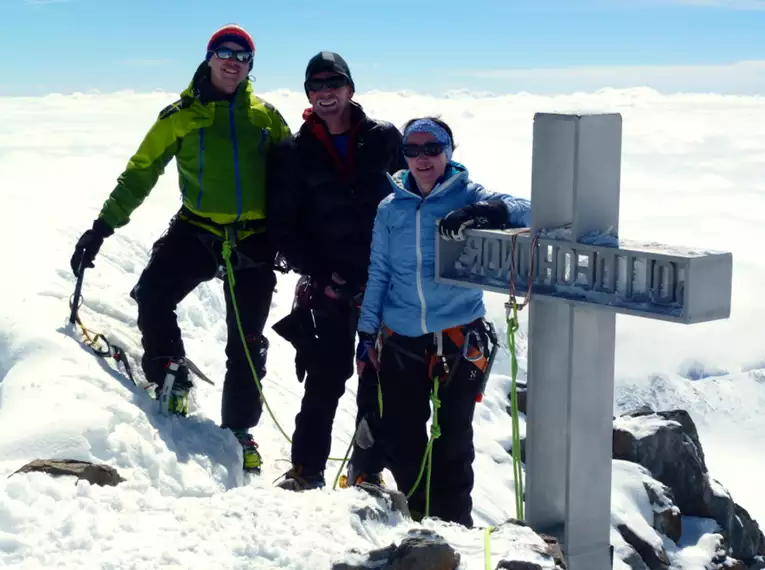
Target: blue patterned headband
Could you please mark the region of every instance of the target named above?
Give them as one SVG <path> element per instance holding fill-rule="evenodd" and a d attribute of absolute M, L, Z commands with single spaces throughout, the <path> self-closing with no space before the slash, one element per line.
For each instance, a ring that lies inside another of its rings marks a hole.
<path fill-rule="evenodd" d="M 432 135 L 438 142 L 445 145 L 445 152 L 448 160 L 451 160 L 453 150 L 450 137 L 447 131 L 435 122 L 429 119 L 418 119 L 406 128 L 403 137 L 403 141 L 405 144 L 409 135 L 415 132 L 427 133 Z"/>

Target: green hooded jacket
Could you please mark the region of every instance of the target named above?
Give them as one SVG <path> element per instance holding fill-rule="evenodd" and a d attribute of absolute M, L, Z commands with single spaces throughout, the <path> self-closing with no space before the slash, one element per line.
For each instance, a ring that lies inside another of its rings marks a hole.
<path fill-rule="evenodd" d="M 267 155 L 271 146 L 290 136 L 290 129 L 278 110 L 254 94 L 249 79 L 242 83 L 230 102 L 211 95 L 214 90 L 209 80 L 209 67 L 203 63 L 180 99 L 163 110 L 120 176 L 116 186 L 104 204 L 99 217 L 114 229 L 127 225 L 133 211 L 142 204 L 156 184 L 168 164 L 175 156 L 183 204 L 191 213 L 221 225 L 238 222 L 266 220 L 266 173 Z M 198 224 L 215 231 L 214 227 Z"/>

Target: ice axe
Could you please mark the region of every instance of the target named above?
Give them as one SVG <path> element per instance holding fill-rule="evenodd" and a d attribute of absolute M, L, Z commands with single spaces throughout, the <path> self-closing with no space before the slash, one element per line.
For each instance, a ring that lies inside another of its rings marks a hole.
<path fill-rule="evenodd" d="M 70 324 L 76 324 L 80 326 L 85 337 L 86 343 L 97 356 L 102 357 L 111 356 L 118 363 L 122 363 L 125 368 L 128 377 L 134 385 L 137 385 L 124 349 L 119 346 L 112 344 L 102 333 L 94 333 L 85 327 L 81 321 L 78 315 L 84 276 L 85 264 L 84 259 L 81 259 L 78 269 L 75 289 L 70 304 L 71 311 L 69 320 Z M 100 340 L 105 346 L 105 348 L 99 348 L 98 343 Z"/>
<path fill-rule="evenodd" d="M 81 260 L 78 268 L 77 279 L 71 305 L 71 311 L 69 320 L 70 324 L 75 324 L 77 320 L 77 313 L 83 282 L 85 266 L 83 257 Z"/>

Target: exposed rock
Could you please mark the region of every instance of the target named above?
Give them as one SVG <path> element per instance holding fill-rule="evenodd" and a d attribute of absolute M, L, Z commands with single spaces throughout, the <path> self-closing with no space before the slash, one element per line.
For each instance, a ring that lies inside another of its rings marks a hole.
<path fill-rule="evenodd" d="M 658 549 L 645 541 L 624 524 L 618 524 L 617 529 L 625 541 L 636 551 L 647 567 L 651 570 L 669 570 L 670 566 L 670 562 L 666 552 L 662 545 Z"/>
<path fill-rule="evenodd" d="M 503 560 L 497 565 L 496 570 L 543 570 L 541 566 L 538 564 L 530 562 L 510 561 L 505 561 Z"/>
<path fill-rule="evenodd" d="M 720 526 L 732 557 L 750 564 L 758 554 L 765 554 L 765 538 L 758 525 L 742 507 L 734 502 L 727 490 L 709 476 L 697 430 L 690 415 L 684 410 L 654 412 L 646 407 L 619 417 L 615 422 L 613 441 L 614 458 L 638 463 L 649 470 L 654 478 L 670 488 L 675 503 L 683 515 L 714 519 Z M 664 514 L 659 510 L 660 520 L 654 520 L 656 528 L 675 540 L 682 528 L 677 527 L 673 514 Z M 649 496 L 656 491 L 647 489 Z M 642 555 L 640 548 L 635 549 Z"/>
<path fill-rule="evenodd" d="M 553 559 L 557 567 L 565 570 L 567 567 L 560 543 L 558 539 L 548 535 L 540 534 L 540 537 L 543 539 L 547 546 L 547 552 Z"/>
<path fill-rule="evenodd" d="M 346 562 L 334 564 L 331 570 L 456 570 L 460 563 L 460 555 L 440 536 L 432 531 L 424 530 L 411 530 L 399 546 L 393 545 L 370 552 L 361 564 L 351 564 Z M 358 550 L 351 553 L 358 554 Z"/>
<path fill-rule="evenodd" d="M 397 548 L 395 544 L 392 544 L 387 547 L 369 552 L 366 556 L 366 560 L 362 563 L 356 564 L 345 562 L 333 564 L 332 570 L 362 570 L 386 568 L 385 565 Z M 361 552 L 357 549 L 352 549 L 348 555 L 352 557 L 362 557 Z"/>
<path fill-rule="evenodd" d="M 668 537 L 677 545 L 682 534 L 682 518 L 680 510 L 675 504 L 674 497 L 670 488 L 654 479 L 645 478 L 643 483 L 654 513 L 653 528 Z"/>
<path fill-rule="evenodd" d="M 120 483 L 126 481 L 113 467 L 103 464 L 95 464 L 84 461 L 64 459 L 46 460 L 37 459 L 29 463 L 10 475 L 9 477 L 19 473 L 42 472 L 54 476 L 77 476 L 77 481 L 86 480 L 94 485 L 107 486 L 116 486 Z"/>
<path fill-rule="evenodd" d="M 393 489 L 383 488 L 365 483 L 361 483 L 354 486 L 355 489 L 361 490 L 365 491 L 383 503 L 384 508 L 366 506 L 356 509 L 352 509 L 353 514 L 357 516 L 363 521 L 371 520 L 383 522 L 388 522 L 390 519 L 389 513 L 399 511 L 405 518 L 411 518 L 406 497 L 403 493 Z"/>
<path fill-rule="evenodd" d="M 408 537 L 404 539 L 390 558 L 386 569 L 391 570 L 456 570 L 460 563 L 460 556 L 441 536 L 431 531 L 424 530 L 420 531 L 410 531 Z"/>
<path fill-rule="evenodd" d="M 648 469 L 654 477 L 672 489 L 676 504 L 685 515 L 704 517 L 710 515 L 705 499 L 705 482 L 706 466 L 697 440 L 685 432 L 684 426 L 678 421 L 665 419 L 662 414 L 646 415 L 642 413 L 638 416 L 617 418 L 613 436 L 613 454 L 614 458 L 637 463 Z"/>
<path fill-rule="evenodd" d="M 733 501 L 729 493 L 716 481 L 710 479 L 707 490 L 711 516 L 724 530 L 723 534 L 729 546 L 734 557 L 748 562 L 752 560 L 758 555 L 765 555 L 765 538 L 758 525 L 744 508 Z"/>
<path fill-rule="evenodd" d="M 626 556 L 622 557 L 622 561 L 629 566 L 631 570 L 650 570 L 646 564 L 635 549 L 632 546 L 628 545 L 625 547 L 630 551 Z"/>
<path fill-rule="evenodd" d="M 533 549 L 538 553 L 548 557 L 554 562 L 556 570 L 566 570 L 567 567 L 561 546 L 557 538 L 543 534 L 537 535 L 544 541 L 545 545 L 542 549 Z M 501 560 L 496 569 L 529 570 L 542 570 L 540 566 L 535 563 L 506 560 Z M 503 524 L 511 524 L 521 526 L 528 526 L 526 522 L 511 519 Z"/>
<path fill-rule="evenodd" d="M 640 417 L 655 414 L 669 421 L 674 421 L 680 424 L 683 428 L 684 433 L 689 436 L 697 449 L 704 472 L 707 472 L 707 467 L 705 461 L 705 457 L 695 423 L 688 412 L 683 409 L 662 411 L 653 411 L 649 406 L 645 406 L 637 410 L 624 414 L 633 417 Z"/>

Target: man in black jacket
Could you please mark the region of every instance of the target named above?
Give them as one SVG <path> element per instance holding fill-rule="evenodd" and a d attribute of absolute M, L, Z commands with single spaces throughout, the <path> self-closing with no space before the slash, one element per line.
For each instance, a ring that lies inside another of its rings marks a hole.
<path fill-rule="evenodd" d="M 299 490 L 321 487 L 325 484 L 324 472 L 330 451 L 332 426 L 338 403 L 345 390 L 345 383 L 353 375 L 356 323 L 368 269 L 372 230 L 378 203 L 393 190 L 386 175 L 406 167 L 401 150 L 401 134 L 392 124 L 369 118 L 358 103 L 352 101 L 355 88 L 347 63 L 336 53 L 320 52 L 309 61 L 305 75 L 305 91 L 312 106 L 303 115 L 305 122 L 297 133 L 274 148 L 269 167 L 268 219 L 270 232 L 280 253 L 291 268 L 302 275 L 297 287 L 292 313 L 273 327 L 295 346 L 298 380 L 305 378 L 305 391 L 300 411 L 297 416 L 292 446 L 292 466 L 279 486 L 286 489 Z M 377 406 L 376 376 L 373 372 L 360 378 L 357 394 L 358 421 Z M 353 472 L 353 479 L 378 483 L 383 466 L 383 457 L 370 451 L 373 460 L 365 461 L 370 473 Z M 357 449 L 354 457 L 365 454 Z"/>

